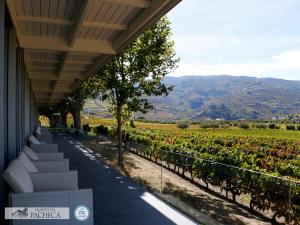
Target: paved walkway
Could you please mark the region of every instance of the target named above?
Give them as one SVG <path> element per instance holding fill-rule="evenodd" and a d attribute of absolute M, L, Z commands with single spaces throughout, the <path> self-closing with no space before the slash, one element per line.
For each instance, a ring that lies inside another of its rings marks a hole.
<path fill-rule="evenodd" d="M 94 196 L 94 217 L 95 225 L 181 225 L 195 225 L 198 224 L 168 205 L 155 196 L 148 192 L 142 187 L 134 182 L 95 158 L 91 149 L 84 148 L 83 145 L 71 136 L 59 133 L 54 135 L 54 142 L 59 144 L 59 151 L 64 152 L 66 158 L 70 158 L 70 169 L 79 171 L 79 188 L 92 188 Z"/>

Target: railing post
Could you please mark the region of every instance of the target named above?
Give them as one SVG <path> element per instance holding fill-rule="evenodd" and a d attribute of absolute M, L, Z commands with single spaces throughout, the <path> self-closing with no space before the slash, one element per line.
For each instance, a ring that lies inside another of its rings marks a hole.
<path fill-rule="evenodd" d="M 163 185 L 163 176 L 162 178 L 163 174 L 163 169 L 162 162 L 163 158 L 162 160 L 162 155 L 160 151 L 160 167 L 161 179 L 160 194 L 160 195 L 162 199 Z"/>
<path fill-rule="evenodd" d="M 292 195 L 291 197 L 292 194 L 291 189 L 291 182 L 292 182 L 289 178 L 289 210 L 288 215 L 289 213 L 288 218 L 288 223 L 291 224 L 292 224 L 291 217 L 291 212 L 292 206 L 291 199 Z"/>

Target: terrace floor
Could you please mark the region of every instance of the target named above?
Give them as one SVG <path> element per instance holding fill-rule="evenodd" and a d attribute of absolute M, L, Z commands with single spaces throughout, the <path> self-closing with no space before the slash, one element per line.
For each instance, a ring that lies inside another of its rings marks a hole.
<path fill-rule="evenodd" d="M 94 224 L 97 225 L 180 225 L 196 225 L 194 221 L 168 205 L 136 183 L 129 178 L 124 176 L 117 171 L 98 160 L 92 155 L 89 149 L 84 149 L 74 137 L 60 133 L 54 133 L 54 143 L 59 144 L 59 151 L 64 152 L 66 158 L 70 158 L 70 169 L 79 171 L 79 188 L 92 188 L 94 197 Z"/>

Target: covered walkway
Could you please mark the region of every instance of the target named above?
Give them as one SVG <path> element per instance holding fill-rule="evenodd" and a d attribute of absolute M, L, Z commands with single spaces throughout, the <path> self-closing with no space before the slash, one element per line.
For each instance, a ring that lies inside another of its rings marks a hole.
<path fill-rule="evenodd" d="M 160 200 L 160 199 L 148 192 L 142 187 L 113 169 L 109 167 L 102 162 L 97 160 L 94 156 L 92 150 L 83 148 L 81 143 L 77 141 L 75 137 L 60 133 L 54 133 L 54 142 L 59 144 L 59 150 L 65 153 L 65 157 L 70 158 L 70 169 L 78 170 L 79 174 L 79 188 L 93 188 L 94 198 L 94 207 L 95 225 L 176 225 L 195 225 L 196 223 Z"/>
<path fill-rule="evenodd" d="M 72 100 L 72 110 L 77 122 L 80 117 L 80 102 L 75 101 L 71 98 L 80 94 L 80 87 L 83 82 L 96 73 L 108 62 L 137 38 L 142 32 L 177 5 L 182 0 L 61 0 L 57 1 L 43 0 L 0 0 L 0 170 L 2 174 L 11 161 L 15 159 L 21 150 L 27 143 L 28 136 L 32 134 L 38 123 L 39 114 L 44 114 L 48 117 L 67 114 L 65 107 Z M 109 210 L 113 221 L 101 224 L 114 224 L 113 218 L 124 218 L 122 215 L 128 215 L 136 209 L 129 204 L 115 204 L 124 189 L 116 190 L 109 185 L 102 185 L 110 180 L 103 175 L 105 170 L 98 171 L 101 165 L 97 164 L 97 168 L 90 160 L 78 160 L 83 157 L 66 147 L 67 157 L 72 159 L 73 164 L 81 173 L 81 184 L 88 187 L 92 184 L 95 189 L 95 202 L 97 213 L 103 213 L 96 215 L 98 223 L 105 220 Z M 4 216 L 4 208 L 9 205 L 8 194 L 10 190 L 0 178 L 0 221 Z M 138 201 L 133 201 L 134 205 L 141 207 Z M 121 219 L 116 224 L 124 224 Z M 73 126 L 79 128 L 79 122 Z M 101 190 L 106 191 L 104 194 L 100 194 Z M 114 195 L 114 199 L 109 199 Z"/>

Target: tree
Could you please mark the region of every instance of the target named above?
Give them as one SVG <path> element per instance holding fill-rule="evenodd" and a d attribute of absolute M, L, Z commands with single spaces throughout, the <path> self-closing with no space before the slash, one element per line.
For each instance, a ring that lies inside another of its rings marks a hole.
<path fill-rule="evenodd" d="M 166 96 L 174 87 L 167 87 L 162 81 L 165 76 L 174 70 L 177 66 L 179 59 L 175 57 L 174 43 L 171 39 L 171 30 L 169 21 L 165 16 L 156 23 L 153 25 L 140 36 L 126 49 L 122 51 L 101 70 L 93 79 L 99 79 L 97 86 L 98 89 L 102 89 L 101 94 L 107 98 L 111 104 L 112 111 L 113 111 L 117 121 L 118 151 L 118 163 L 121 168 L 122 164 L 122 116 L 131 112 L 135 112 L 139 111 L 145 113 L 154 107 L 148 100 L 147 97 L 152 96 Z"/>
<path fill-rule="evenodd" d="M 74 120 L 74 128 L 76 129 L 80 129 L 81 127 L 81 117 L 80 113 L 82 109 L 86 99 L 91 98 L 96 98 L 101 90 L 104 90 L 99 79 L 97 77 L 93 76 L 87 80 L 89 81 L 83 83 L 79 89 L 64 103 L 65 106 L 72 115 Z"/>
<path fill-rule="evenodd" d="M 177 128 L 182 129 L 187 129 L 188 128 L 190 124 L 188 120 L 180 120 L 179 122 L 178 120 L 176 124 Z"/>

